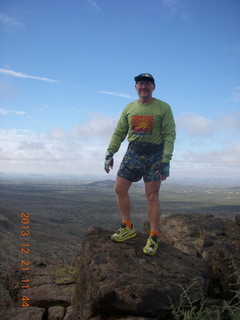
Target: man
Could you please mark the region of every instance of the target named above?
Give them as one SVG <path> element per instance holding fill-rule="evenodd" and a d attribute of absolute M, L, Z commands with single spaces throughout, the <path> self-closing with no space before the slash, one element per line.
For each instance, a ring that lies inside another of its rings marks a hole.
<path fill-rule="evenodd" d="M 153 98 L 153 92 L 155 89 L 155 80 L 151 74 L 145 73 L 135 77 L 135 87 L 140 99 L 134 101 L 126 106 L 122 113 L 112 137 L 106 153 L 104 168 L 108 174 L 113 167 L 113 156 L 119 149 L 121 144 L 128 134 L 129 146 L 123 159 L 117 174 L 115 189 L 118 205 L 122 220 L 121 226 L 117 232 L 112 235 L 112 241 L 121 242 L 136 236 L 136 231 L 132 225 L 130 211 L 131 207 L 131 203 L 128 191 L 132 183 L 143 179 L 145 184 L 145 189 L 148 206 L 147 210 L 151 231 L 146 245 L 143 249 L 144 253 L 151 256 L 155 254 L 158 248 L 159 236 L 160 206 L 159 195 L 160 185 L 169 175 L 169 163 L 172 157 L 175 138 L 176 137 L 174 120 L 171 108 L 168 104 L 160 100 Z"/>

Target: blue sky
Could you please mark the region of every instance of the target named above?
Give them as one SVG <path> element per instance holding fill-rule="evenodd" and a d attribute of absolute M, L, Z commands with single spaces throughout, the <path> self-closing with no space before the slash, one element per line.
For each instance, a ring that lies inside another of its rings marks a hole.
<path fill-rule="evenodd" d="M 240 2 L 236 0 L 129 0 L 125 1 L 107 0 L 7 0 L 0 3 L 0 99 L 0 172 L 16 174 L 22 173 L 56 175 L 65 174 L 102 176 L 104 156 L 111 136 L 122 110 L 128 103 L 137 98 L 133 78 L 140 73 L 149 72 L 155 77 L 156 83 L 155 97 L 165 101 L 171 105 L 177 125 L 177 137 L 171 168 L 171 177 L 209 178 L 240 179 Z M 115 157 L 115 169 L 105 178 L 114 178 L 127 145 L 125 141 Z"/>

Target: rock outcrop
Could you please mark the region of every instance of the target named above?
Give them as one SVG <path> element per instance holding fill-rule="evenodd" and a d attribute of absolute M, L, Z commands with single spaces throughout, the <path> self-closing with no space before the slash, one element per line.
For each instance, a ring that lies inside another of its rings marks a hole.
<path fill-rule="evenodd" d="M 122 243 L 116 243 L 110 240 L 112 232 L 98 227 L 93 227 L 89 229 L 84 238 L 81 249 L 77 252 L 73 266 L 68 266 L 49 257 L 40 257 L 33 262 L 31 272 L 28 273 L 31 285 L 29 289 L 20 289 L 19 283 L 24 275 L 19 270 L 19 265 L 14 266 L 6 275 L 5 286 L 9 291 L 13 301 L 10 305 L 1 305 L 0 318 L 4 320 L 31 320 L 144 320 L 174 319 L 172 313 L 173 306 L 188 307 L 189 301 L 183 293 L 186 289 L 190 301 L 197 305 L 202 298 L 226 299 L 232 295 L 232 289 L 239 290 L 234 273 L 235 268 L 240 269 L 240 231 L 239 220 L 219 219 L 211 215 L 202 215 L 174 215 L 162 218 L 160 228 L 161 240 L 157 254 L 153 257 L 149 257 L 143 254 L 142 249 L 146 241 L 149 227 L 146 222 L 144 233 L 138 232 L 137 237 Z M 30 297 L 30 308 L 18 308 L 23 294 Z"/>
<path fill-rule="evenodd" d="M 136 238 L 123 243 L 116 243 L 109 241 L 112 232 L 97 228 L 92 228 L 86 235 L 82 245 L 78 267 L 78 278 L 76 287 L 74 291 L 72 304 L 74 312 L 74 319 L 85 320 L 100 316 L 106 319 L 111 316 L 123 315 L 128 316 L 138 316 L 153 317 L 159 319 L 165 319 L 171 312 L 172 306 L 177 304 L 182 291 L 182 287 L 189 287 L 191 297 L 196 301 L 201 300 L 201 291 L 206 294 L 211 276 L 210 268 L 203 260 L 196 257 L 192 257 L 165 243 L 160 243 L 158 253 L 153 257 L 149 257 L 143 254 L 142 249 L 146 241 L 146 236 L 139 233 Z"/>
<path fill-rule="evenodd" d="M 191 256 L 198 256 L 207 262 L 211 266 L 212 272 L 215 295 L 227 298 L 231 295 L 231 290 L 239 290 L 240 288 L 235 285 L 236 280 L 233 274 L 236 269 L 240 270 L 240 227 L 233 221 L 229 219 L 219 219 L 211 215 L 198 215 L 174 215 L 163 218 L 161 221 L 160 229 L 163 240 L 182 251 Z"/>
<path fill-rule="evenodd" d="M 71 303 L 71 297 L 76 281 L 76 275 L 75 270 L 72 266 L 68 266 L 60 261 L 50 257 L 44 257 L 42 256 L 35 259 L 32 263 L 28 271 L 21 271 L 19 264 L 14 265 L 7 273 L 5 277 L 5 288 L 8 290 L 14 304 L 8 304 L 2 305 L 0 316 L 1 320 L 5 319 L 18 320 L 22 319 L 29 320 L 35 319 L 62 320 L 65 316 L 67 307 L 69 307 Z M 22 300 L 23 296 L 29 298 L 29 300 Z M 29 286 L 29 288 L 24 288 L 24 284 Z M 22 282 L 22 280 L 26 280 L 30 280 L 27 282 Z"/>

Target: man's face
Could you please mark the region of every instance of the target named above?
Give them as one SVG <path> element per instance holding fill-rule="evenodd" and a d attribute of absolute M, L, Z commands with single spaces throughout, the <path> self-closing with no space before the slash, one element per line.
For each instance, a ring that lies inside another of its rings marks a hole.
<path fill-rule="evenodd" d="M 152 82 L 142 80 L 144 81 L 139 81 L 135 86 L 137 92 L 140 98 L 144 98 L 144 99 L 152 97 L 152 92 L 154 91 L 155 87 L 155 86 Z"/>

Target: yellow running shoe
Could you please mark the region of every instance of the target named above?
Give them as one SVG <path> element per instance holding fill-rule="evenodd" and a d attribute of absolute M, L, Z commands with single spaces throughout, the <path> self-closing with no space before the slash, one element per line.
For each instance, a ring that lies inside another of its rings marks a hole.
<path fill-rule="evenodd" d="M 147 241 L 147 243 L 145 247 L 143 248 L 143 252 L 148 255 L 152 256 L 156 253 L 158 246 L 159 240 L 158 236 L 150 236 Z"/>
<path fill-rule="evenodd" d="M 132 228 L 128 228 L 125 224 L 121 224 L 121 226 L 118 231 L 111 236 L 111 238 L 113 241 L 120 242 L 124 242 L 124 241 L 135 237 L 136 235 L 136 231 L 132 225 Z"/>

